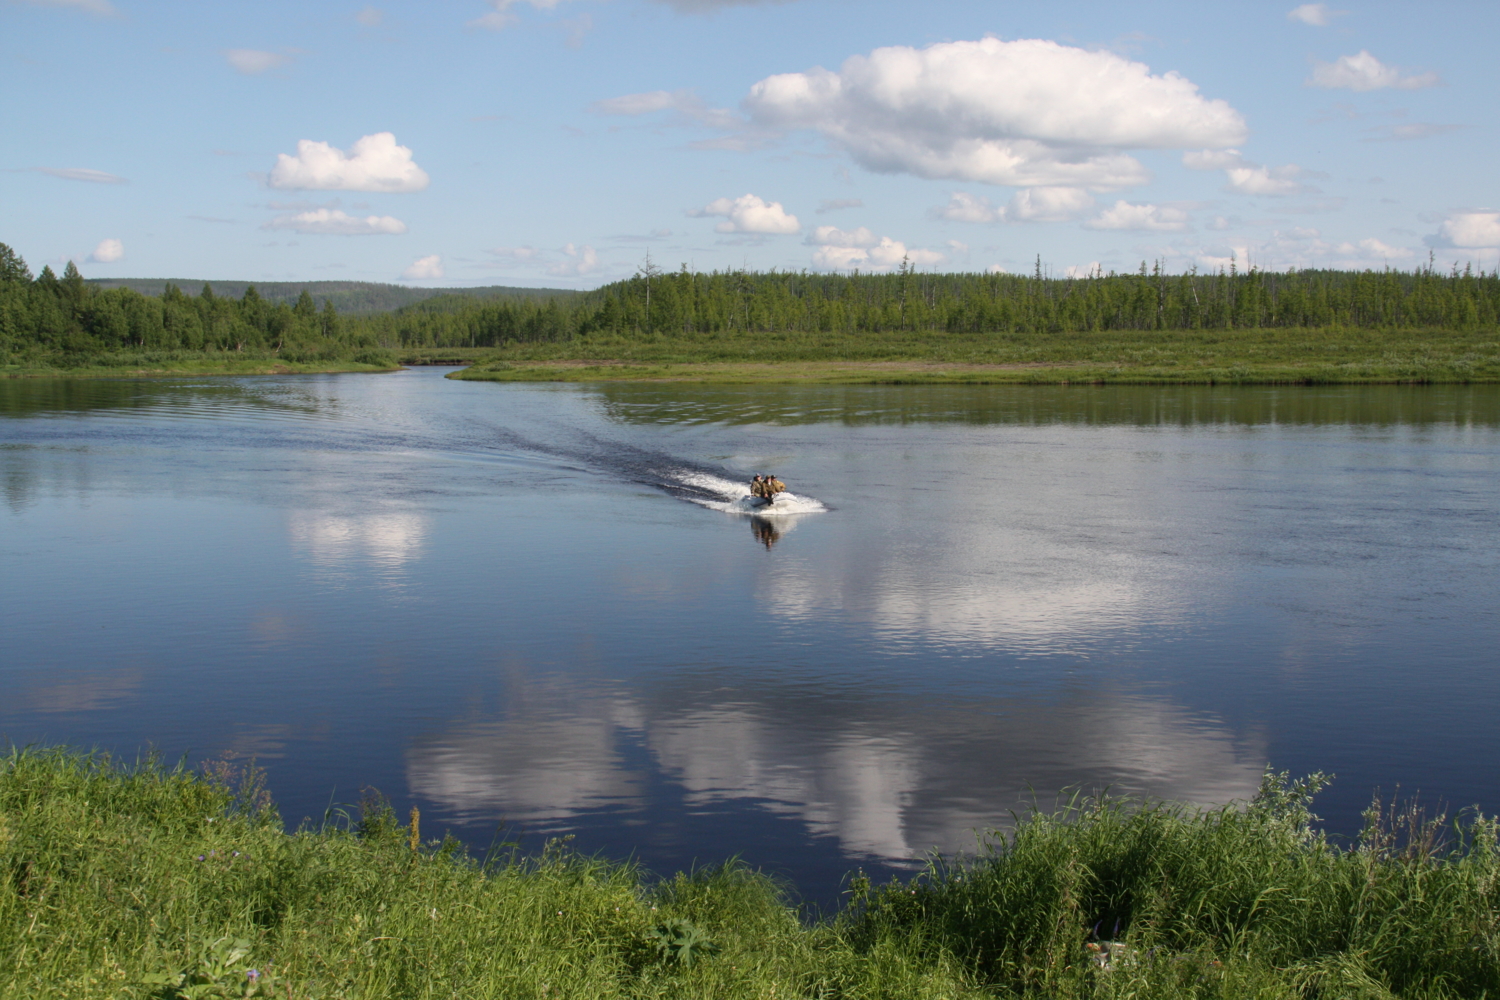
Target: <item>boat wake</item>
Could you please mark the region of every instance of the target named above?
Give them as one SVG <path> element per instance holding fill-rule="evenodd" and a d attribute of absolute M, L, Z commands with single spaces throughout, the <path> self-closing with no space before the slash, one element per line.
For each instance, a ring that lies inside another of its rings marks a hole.
<path fill-rule="evenodd" d="M 757 517 L 783 517 L 824 512 L 828 509 L 820 500 L 787 492 L 779 493 L 774 502 L 768 505 L 751 496 L 748 484 L 727 479 L 711 473 L 698 471 L 684 471 L 676 475 L 683 488 L 679 494 L 683 498 L 706 508 L 733 514 L 742 514 Z"/>

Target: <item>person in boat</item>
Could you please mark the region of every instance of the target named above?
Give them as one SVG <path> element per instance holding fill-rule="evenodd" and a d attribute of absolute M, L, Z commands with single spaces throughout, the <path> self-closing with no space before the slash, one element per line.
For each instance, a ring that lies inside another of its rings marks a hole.
<path fill-rule="evenodd" d="M 765 486 L 766 485 L 760 474 L 755 474 L 750 485 L 750 495 L 755 498 L 766 498 Z"/>
<path fill-rule="evenodd" d="M 775 497 L 778 493 L 786 491 L 786 485 L 772 474 L 768 474 L 764 480 L 765 495 L 768 501 L 774 502 Z"/>

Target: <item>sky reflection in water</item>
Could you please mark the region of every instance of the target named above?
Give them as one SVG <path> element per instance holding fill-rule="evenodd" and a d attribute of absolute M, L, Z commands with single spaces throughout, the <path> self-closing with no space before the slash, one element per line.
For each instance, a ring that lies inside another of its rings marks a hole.
<path fill-rule="evenodd" d="M 0 621 L 5 637 L 0 730 L 8 737 L 207 757 L 230 749 L 259 757 L 291 822 L 376 786 L 483 848 L 502 819 L 527 838 L 572 831 L 581 846 L 671 869 L 740 853 L 830 900 L 845 870 L 909 865 L 927 849 L 966 847 L 973 831 L 1070 786 L 1117 788 L 1212 804 L 1252 794 L 1261 766 L 1340 772 L 1320 812 L 1347 830 L 1377 783 L 1500 808 L 1500 784 L 1485 737 L 1494 712 L 1500 391 L 1493 387 L 1216 389 L 509 386 L 455 383 L 422 370 L 393 376 L 0 383 Z M 762 521 L 705 509 L 691 482 L 743 478 L 771 470 L 831 511 Z"/>

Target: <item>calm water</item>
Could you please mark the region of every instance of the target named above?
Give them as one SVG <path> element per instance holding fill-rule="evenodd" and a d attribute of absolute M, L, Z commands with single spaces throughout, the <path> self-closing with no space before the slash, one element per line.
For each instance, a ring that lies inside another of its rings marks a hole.
<path fill-rule="evenodd" d="M 389 375 L 147 381 L 0 381 L 0 737 L 208 757 L 230 750 L 257 757 L 289 822 L 356 800 L 366 784 L 483 848 L 502 821 L 528 839 L 574 832 L 579 846 L 670 870 L 735 854 L 794 878 L 811 898 L 834 899 L 844 872 L 904 866 L 931 848 L 965 848 L 973 831 L 1068 786 L 1116 788 L 1211 804 L 1251 794 L 1262 767 L 1338 772 L 1319 809 L 1335 830 L 1351 831 L 1375 786 L 1500 810 L 1494 731 L 1500 700 L 1500 387 L 1217 388 L 528 386 L 456 383 L 432 369 Z M 776 471 L 810 512 L 764 519 L 733 512 L 735 488 L 754 471 Z"/>

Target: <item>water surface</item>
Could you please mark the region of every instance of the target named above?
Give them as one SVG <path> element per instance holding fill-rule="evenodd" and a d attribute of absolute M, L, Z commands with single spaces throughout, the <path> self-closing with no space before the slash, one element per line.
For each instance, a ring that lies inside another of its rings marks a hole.
<path fill-rule="evenodd" d="M 1500 698 L 1495 666 L 1500 620 L 1500 387 L 739 387 L 458 383 L 431 369 L 396 374 L 176 380 L 0 381 L 0 736 L 205 758 L 229 751 L 255 755 L 289 821 L 321 816 L 371 785 L 482 849 L 500 824 L 526 842 L 571 832 L 580 846 L 668 871 L 734 854 L 794 878 L 813 899 L 833 900 L 845 871 L 901 869 L 1068 787 L 1127 790 L 1210 804 L 1251 795 L 1263 767 L 1338 773 L 1318 812 L 1349 833 L 1376 786 L 1500 810 L 1500 779 L 1490 735 Z M 810 511 L 764 518 L 735 513 L 736 493 L 755 471 L 777 472 Z"/>

